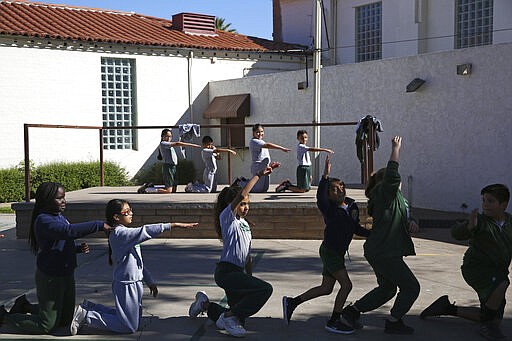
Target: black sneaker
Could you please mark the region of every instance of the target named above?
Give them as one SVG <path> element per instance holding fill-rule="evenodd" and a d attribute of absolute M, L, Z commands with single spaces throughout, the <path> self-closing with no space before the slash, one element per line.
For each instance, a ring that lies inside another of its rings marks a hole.
<path fill-rule="evenodd" d="M 363 325 L 360 321 L 360 312 L 355 309 L 352 305 L 349 305 L 342 310 L 342 317 L 350 324 L 352 328 L 357 329 L 362 329 Z"/>
<path fill-rule="evenodd" d="M 291 319 L 293 313 L 296 307 L 297 306 L 292 303 L 292 299 L 291 297 L 283 296 L 282 302 L 283 310 L 283 319 L 286 325 L 288 325 Z"/>
<path fill-rule="evenodd" d="M 284 181 L 276 187 L 275 191 L 278 193 L 286 192 L 284 191 L 290 186 L 286 183 L 290 182 L 287 180 L 285 181 Z"/>
<path fill-rule="evenodd" d="M 507 340 L 506 336 L 502 333 L 499 327 L 496 323 L 488 322 L 490 323 L 485 323 L 481 325 L 479 330 L 479 334 L 488 340 Z"/>
<path fill-rule="evenodd" d="M 421 313 L 419 318 L 424 319 L 427 317 L 446 315 L 451 315 L 455 309 L 454 304 L 451 304 L 449 300 L 447 295 L 445 295 L 440 297 L 425 309 Z"/>
<path fill-rule="evenodd" d="M 11 314 L 15 314 L 19 313 L 23 314 L 27 314 L 32 312 L 32 306 L 28 300 L 26 299 L 26 295 L 24 294 L 16 298 L 16 299 L 13 306 L 11 308 L 9 312 Z"/>
<path fill-rule="evenodd" d="M 334 321 L 329 320 L 326 325 L 325 329 L 330 332 L 340 334 L 350 334 L 354 333 L 355 330 L 349 324 L 345 322 L 340 319 L 338 319 Z"/>
<path fill-rule="evenodd" d="M 385 333 L 392 334 L 405 335 L 409 335 L 414 333 L 414 329 L 411 327 L 405 325 L 401 319 L 395 322 L 392 322 L 386 319 L 385 324 Z"/>

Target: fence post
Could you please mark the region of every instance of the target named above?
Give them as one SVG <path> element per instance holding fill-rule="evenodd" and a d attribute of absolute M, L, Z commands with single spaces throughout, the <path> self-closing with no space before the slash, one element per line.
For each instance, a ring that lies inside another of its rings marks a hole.
<path fill-rule="evenodd" d="M 25 201 L 28 202 L 30 201 L 30 170 L 29 149 L 29 126 L 28 124 L 24 124 L 24 164 L 25 186 Z"/>
<path fill-rule="evenodd" d="M 103 142 L 103 129 L 101 128 L 99 128 L 99 136 L 100 156 L 100 186 L 104 186 L 104 169 L 103 150 L 104 147 Z"/>

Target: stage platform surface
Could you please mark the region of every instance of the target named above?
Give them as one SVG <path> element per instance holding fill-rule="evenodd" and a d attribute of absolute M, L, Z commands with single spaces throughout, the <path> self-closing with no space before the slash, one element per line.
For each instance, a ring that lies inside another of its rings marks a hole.
<path fill-rule="evenodd" d="M 66 193 L 67 205 L 64 215 L 71 222 L 80 222 L 89 220 L 104 219 L 104 212 L 106 204 L 109 200 L 117 198 L 129 201 L 134 211 L 133 223 L 135 226 L 152 223 L 173 221 L 180 222 L 199 222 L 201 228 L 197 229 L 192 234 L 177 230 L 173 233 L 173 237 L 188 238 L 217 238 L 213 227 L 214 217 L 214 204 L 220 191 L 225 186 L 218 186 L 218 193 L 188 193 L 184 191 L 185 186 L 178 186 L 178 192 L 170 194 L 137 194 L 137 186 L 121 187 L 95 187 Z M 253 231 L 253 238 L 279 238 L 318 239 L 323 237 L 323 219 L 316 205 L 317 186 L 305 193 L 293 193 L 288 191 L 280 193 L 275 192 L 276 184 L 272 184 L 267 193 L 250 193 L 250 210 L 248 219 L 255 223 L 256 227 Z M 33 201 L 11 204 L 16 213 L 17 237 L 22 238 L 27 238 Z M 347 195 L 357 201 L 360 211 L 363 225 L 367 223 L 366 212 L 366 199 L 361 185 L 347 186 Z M 161 236 L 167 238 L 168 233 Z"/>
<path fill-rule="evenodd" d="M 130 202 L 134 213 L 133 226 L 161 222 L 199 222 L 200 227 L 191 233 L 180 230 L 173 231 L 171 236 L 181 238 L 216 238 L 214 227 L 214 206 L 218 193 L 184 193 L 185 186 L 178 186 L 178 192 L 170 194 L 138 194 L 136 185 L 125 187 L 95 187 L 66 193 L 67 205 L 64 215 L 72 223 L 94 220 L 104 220 L 105 203 L 114 198 L 124 199 Z M 270 239 L 322 239 L 324 226 L 323 219 L 316 205 L 317 186 L 305 193 L 295 193 L 289 192 L 275 193 L 276 184 L 272 184 L 268 193 L 250 193 L 250 211 L 247 218 L 257 225 L 253 230 L 253 238 Z M 454 221 L 466 217 L 462 212 L 447 212 L 416 208 L 412 208 L 413 216 L 426 227 L 450 227 Z M 34 201 L 30 202 L 13 203 L 11 207 L 16 211 L 16 229 L 18 238 L 27 238 Z M 367 202 L 362 184 L 347 185 L 347 195 L 355 200 L 359 208 L 361 225 L 371 229 L 371 219 L 367 214 Z M 171 233 L 163 233 L 162 238 L 169 238 Z M 219 192 L 226 185 L 218 187 Z M 103 237 L 103 233 L 96 236 Z"/>

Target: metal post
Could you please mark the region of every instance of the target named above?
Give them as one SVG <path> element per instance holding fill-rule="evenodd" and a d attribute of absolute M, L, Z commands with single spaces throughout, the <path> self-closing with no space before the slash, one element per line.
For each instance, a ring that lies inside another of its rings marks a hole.
<path fill-rule="evenodd" d="M 104 148 L 103 141 L 103 130 L 101 127 L 99 130 L 99 143 L 100 149 L 99 153 L 100 157 L 100 186 L 104 186 L 104 167 L 103 148 Z"/>
<path fill-rule="evenodd" d="M 231 153 L 227 153 L 228 159 L 228 184 L 231 184 L 232 179 L 232 175 L 231 158 Z M 227 127 L 227 136 L 228 148 L 231 149 L 231 128 L 229 127 Z"/>
<path fill-rule="evenodd" d="M 25 201 L 28 202 L 30 201 L 30 169 L 29 148 L 29 128 L 28 124 L 24 124 L 24 154 L 25 186 Z"/>
<path fill-rule="evenodd" d="M 321 0 L 315 0 L 315 19 L 314 42 L 313 60 L 314 82 L 314 88 L 313 109 L 314 113 L 313 120 L 313 124 L 320 123 L 320 95 L 321 91 L 320 87 L 321 83 L 320 73 L 321 65 Z M 315 182 L 318 183 L 320 176 L 320 164 L 319 153 L 315 152 L 314 162 L 315 168 Z M 316 125 L 313 127 L 314 133 L 314 148 L 320 148 L 320 127 Z"/>

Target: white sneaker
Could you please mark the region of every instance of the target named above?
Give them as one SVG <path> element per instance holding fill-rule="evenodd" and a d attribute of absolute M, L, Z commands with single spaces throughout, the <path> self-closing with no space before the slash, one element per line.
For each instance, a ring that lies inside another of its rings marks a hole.
<path fill-rule="evenodd" d="M 198 291 L 195 296 L 195 300 L 191 305 L 189 309 L 189 316 L 192 317 L 196 317 L 202 313 L 206 312 L 205 311 L 203 307 L 206 302 L 209 302 L 209 299 L 205 292 L 201 291 Z"/>
<path fill-rule="evenodd" d="M 76 335 L 81 327 L 85 324 L 85 322 L 87 311 L 83 309 L 81 305 L 77 305 L 74 312 L 73 319 L 70 326 L 70 331 L 72 336 Z"/>
<path fill-rule="evenodd" d="M 235 337 L 242 337 L 245 335 L 246 331 L 243 326 L 241 326 L 240 322 L 236 316 L 225 317 L 224 312 L 219 318 L 216 323 L 218 328 L 223 329 L 224 329 L 231 335 Z"/>

